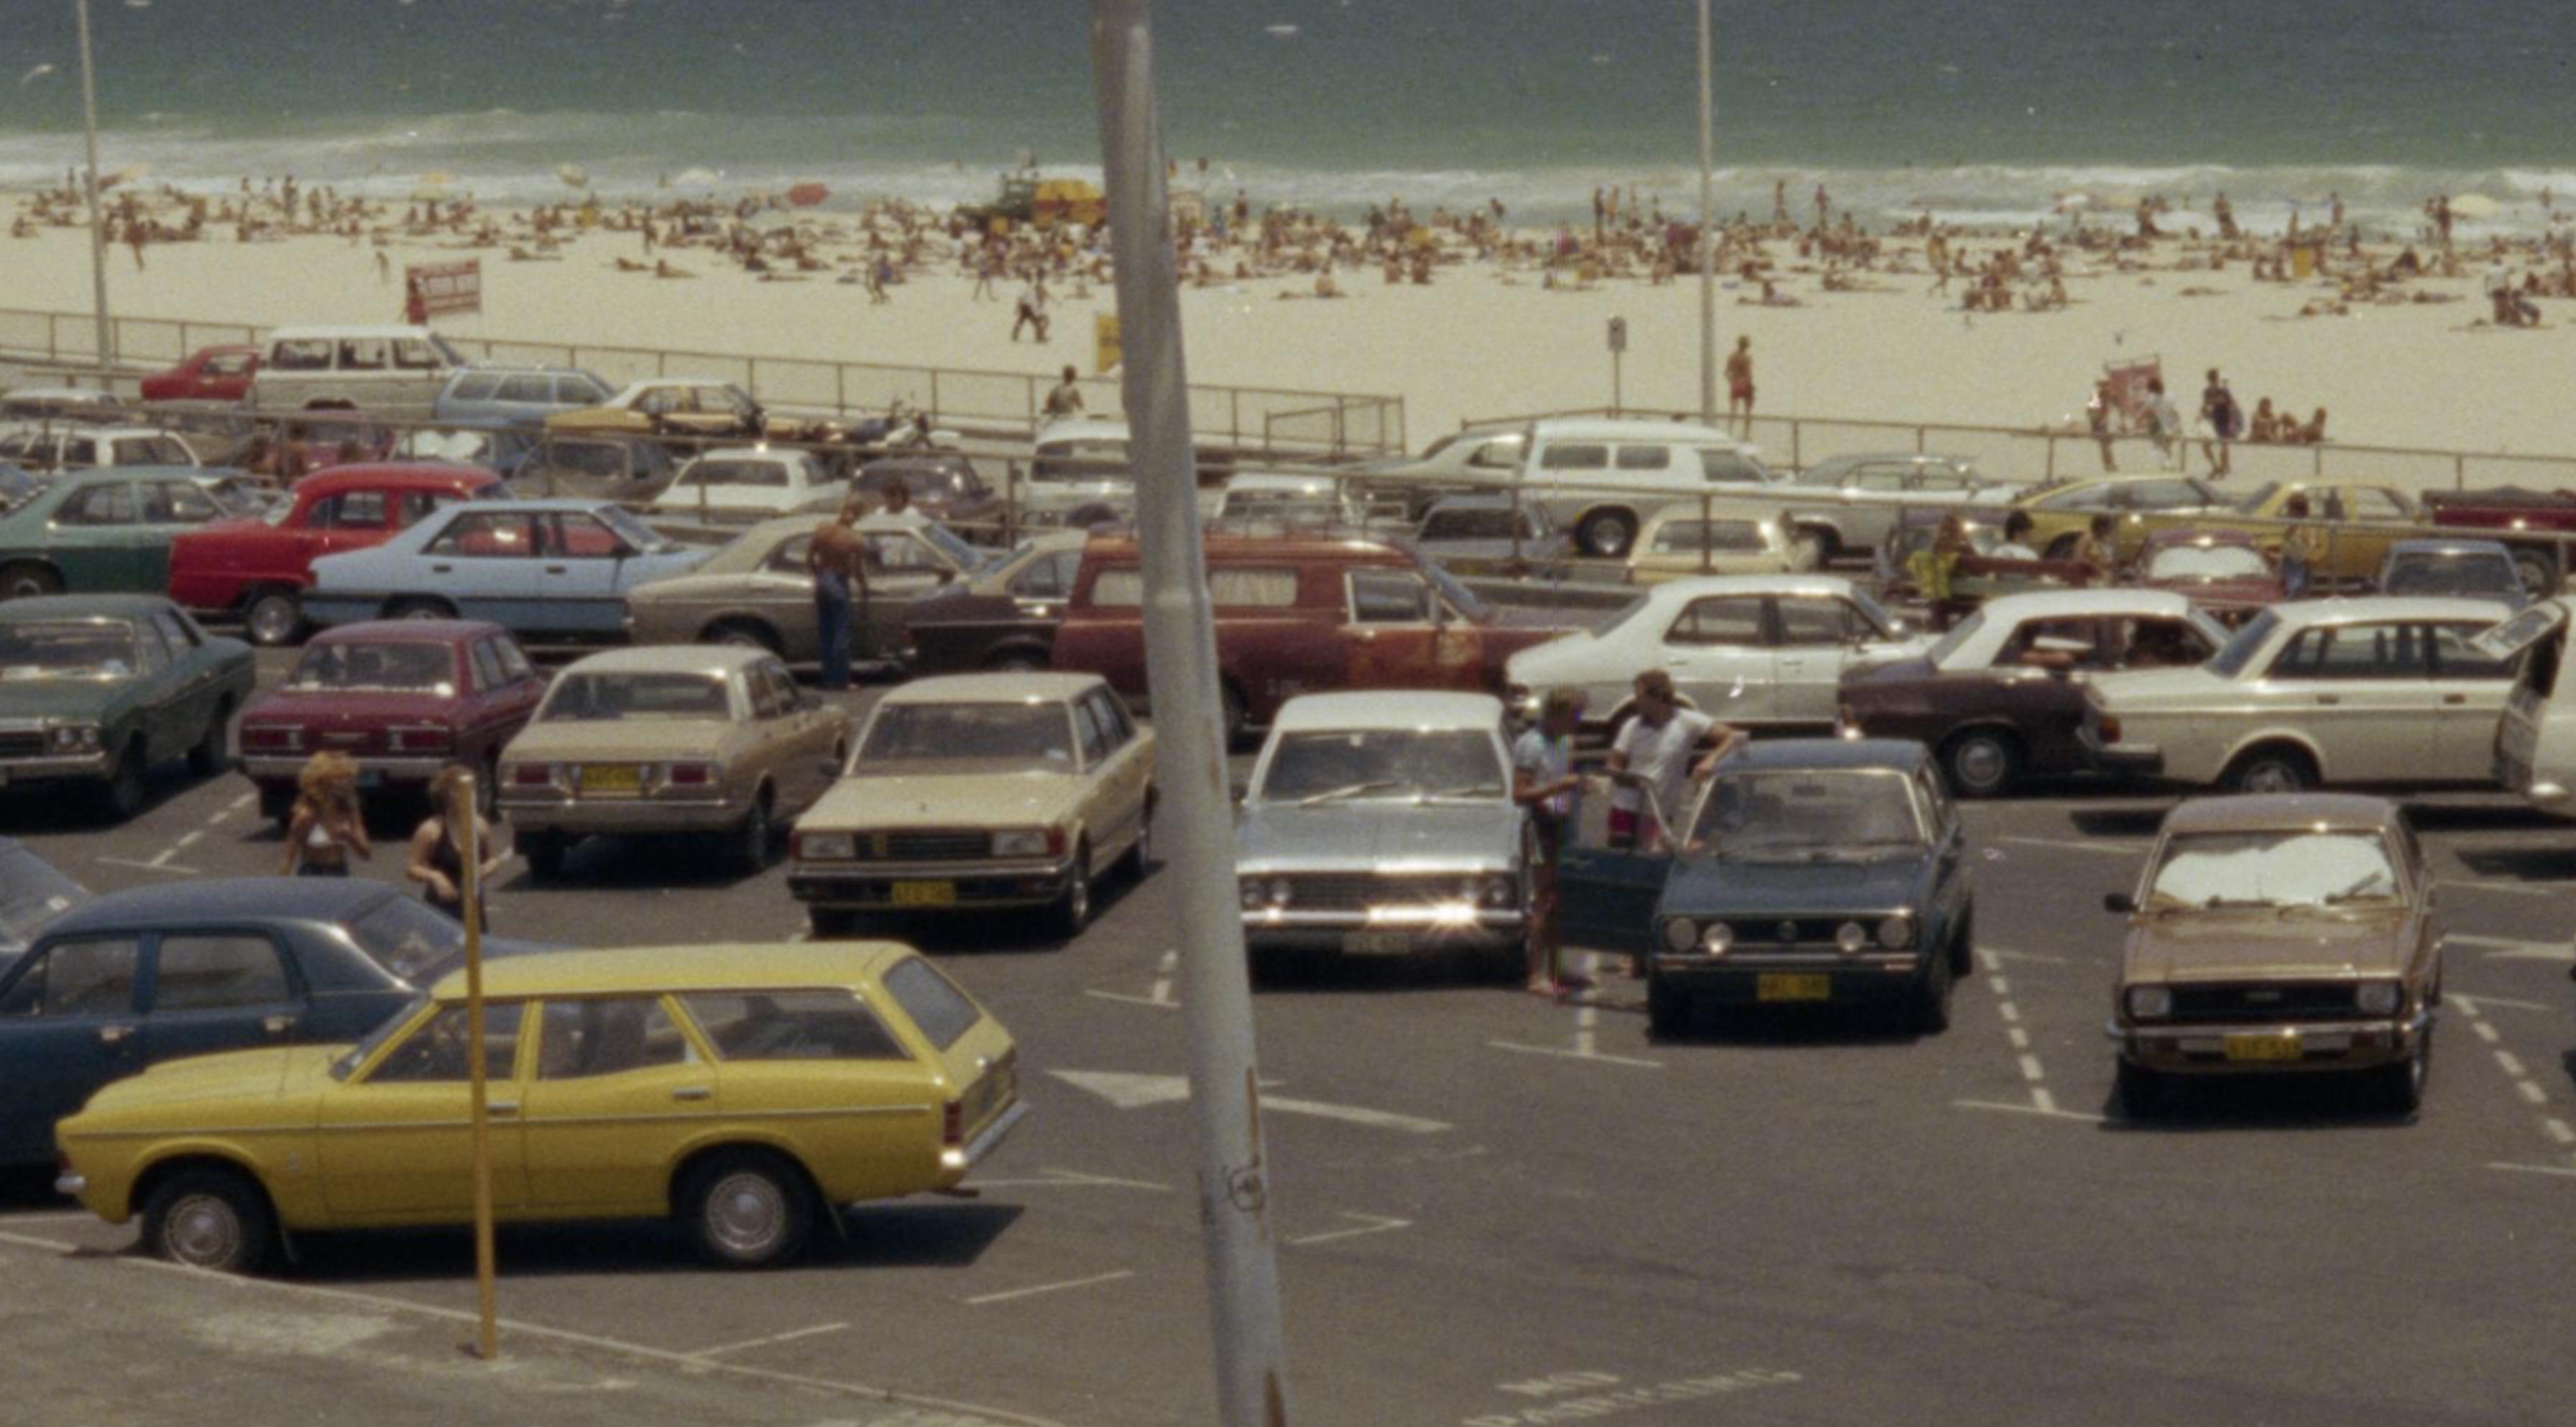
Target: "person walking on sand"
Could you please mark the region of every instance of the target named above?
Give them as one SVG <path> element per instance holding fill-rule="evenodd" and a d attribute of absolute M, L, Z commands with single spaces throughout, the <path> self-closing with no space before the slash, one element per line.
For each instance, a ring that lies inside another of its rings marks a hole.
<path fill-rule="evenodd" d="M 2219 370 L 2214 368 L 2208 371 L 2199 415 L 2211 434 L 2205 449 L 2213 477 L 2224 477 L 2232 472 L 2230 444 L 2235 440 L 2241 427 L 2243 414 Z"/>
<path fill-rule="evenodd" d="M 1014 324 L 1011 330 L 1011 340 L 1018 341 L 1023 326 L 1034 326 L 1038 343 L 1047 343 L 1049 320 L 1046 313 L 1047 296 L 1042 275 L 1033 274 L 1028 286 L 1022 291 L 1017 300 Z"/>
<path fill-rule="evenodd" d="M 855 495 L 844 501 L 835 517 L 819 525 L 809 543 L 807 563 L 814 577 L 814 596 L 822 668 L 820 687 L 828 691 L 845 691 L 850 685 L 854 594 L 863 607 L 866 597 L 865 544 L 855 527 L 864 510 L 864 501 Z"/>
<path fill-rule="evenodd" d="M 455 816 L 462 792 L 474 775 L 464 764 L 451 763 L 442 768 L 430 782 L 431 813 L 413 832 L 406 875 L 423 885 L 423 902 L 459 920 L 464 919 L 463 870 L 464 824 Z M 497 847 L 491 823 L 479 812 L 469 808 L 478 853 L 477 900 L 481 903 L 483 886 L 511 854 Z M 478 905 L 484 929 L 489 931 L 489 911 Z"/>
<path fill-rule="evenodd" d="M 2148 378 L 2145 412 L 2147 430 L 2156 450 L 2158 465 L 2164 469 L 2175 469 L 2178 460 L 2180 425 L 2180 414 L 2167 394 L 2160 376 Z"/>
<path fill-rule="evenodd" d="M 1740 335 L 1735 349 L 1725 363 L 1725 374 L 1728 385 L 1728 416 L 1730 427 L 1735 423 L 1740 412 L 1744 433 L 1748 438 L 1751 432 L 1755 398 L 1754 368 L 1749 335 Z"/>
<path fill-rule="evenodd" d="M 298 775 L 298 794 L 291 807 L 285 831 L 281 875 L 305 877 L 348 877 L 350 857 L 371 858 L 372 848 L 365 831 L 357 787 L 359 768 L 346 754 L 327 750 L 315 753 Z"/>
<path fill-rule="evenodd" d="M 1050 389 L 1044 401 L 1043 411 L 1046 418 L 1051 421 L 1079 415 L 1085 411 L 1084 398 L 1078 382 L 1077 368 L 1069 364 L 1062 368 L 1060 382 Z"/>
<path fill-rule="evenodd" d="M 1513 745 L 1513 799 L 1529 811 L 1532 845 L 1529 873 L 1529 921 L 1525 941 L 1528 974 L 1525 988 L 1532 994 L 1557 998 L 1580 982 L 1563 974 L 1561 966 L 1558 869 L 1563 850 L 1580 829 L 1582 777 L 1574 771 L 1574 735 L 1585 701 L 1578 688 L 1562 686 L 1550 689 L 1543 698 L 1537 724 L 1521 733 Z"/>
<path fill-rule="evenodd" d="M 2089 430 L 2099 446 L 2103 473 L 2114 473 L 2118 470 L 2114 456 L 2111 418 L 2116 406 L 2109 380 L 2098 380 L 2085 408 Z"/>
<path fill-rule="evenodd" d="M 406 295 L 403 312 L 404 321 L 411 326 L 425 326 L 428 319 L 425 293 L 419 277 L 415 275 L 406 275 Z"/>

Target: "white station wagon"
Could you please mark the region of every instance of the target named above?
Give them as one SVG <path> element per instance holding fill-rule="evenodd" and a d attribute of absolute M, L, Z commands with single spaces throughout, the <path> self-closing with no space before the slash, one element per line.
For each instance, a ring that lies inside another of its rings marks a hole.
<path fill-rule="evenodd" d="M 2105 771 L 2250 792 L 2290 792 L 2328 785 L 2491 783 L 2497 725 L 2513 680 L 2514 664 L 2474 649 L 2469 640 L 2509 613 L 2501 603 L 2460 598 L 2372 597 L 2294 602 L 2267 607 L 2245 624 L 2218 655 L 2195 667 L 2098 674 L 2090 685 L 2084 737 Z"/>

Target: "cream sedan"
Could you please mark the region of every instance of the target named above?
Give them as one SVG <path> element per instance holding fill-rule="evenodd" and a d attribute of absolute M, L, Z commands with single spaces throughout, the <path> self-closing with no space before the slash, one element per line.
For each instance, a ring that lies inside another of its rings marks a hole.
<path fill-rule="evenodd" d="M 1049 908 L 1067 940 L 1089 921 L 1096 876 L 1115 864 L 1140 875 L 1145 866 L 1153 799 L 1153 735 L 1135 724 L 1120 698 L 1097 675 L 997 673 L 931 677 L 893 689 L 876 704 L 841 780 L 797 822 L 791 843 L 790 891 L 808 906 L 816 936 L 848 936 L 863 915 L 1040 906 Z"/>
<path fill-rule="evenodd" d="M 1796 573 L 1813 569 L 1819 562 L 1815 542 L 1789 533 L 1778 516 L 1725 509 L 1704 510 L 1697 502 L 1668 505 L 1651 515 L 1626 561 L 1626 579 L 1633 584 L 1650 584 L 1697 575 Z"/>
<path fill-rule="evenodd" d="M 573 843 L 593 834 L 720 834 L 731 839 L 741 863 L 755 872 L 768 865 L 776 827 L 811 803 L 829 783 L 847 748 L 844 714 L 799 689 L 779 658 L 762 650 L 724 647 L 619 649 L 586 657 L 561 671 L 534 717 L 503 751 L 498 778 L 498 804 L 534 877 L 553 877 Z"/>

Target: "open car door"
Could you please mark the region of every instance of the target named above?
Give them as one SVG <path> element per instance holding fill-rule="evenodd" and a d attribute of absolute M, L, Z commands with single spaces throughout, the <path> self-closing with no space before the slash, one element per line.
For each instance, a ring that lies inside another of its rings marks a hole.
<path fill-rule="evenodd" d="M 1657 832 L 1664 824 L 1653 790 L 1630 778 L 1612 775 L 1643 793 L 1649 827 L 1643 830 L 1638 849 L 1618 849 L 1608 846 L 1606 808 L 1594 799 L 1560 851 L 1558 876 L 1560 938 L 1566 947 L 1630 955 L 1650 953 L 1655 932 L 1653 916 L 1675 858 Z"/>

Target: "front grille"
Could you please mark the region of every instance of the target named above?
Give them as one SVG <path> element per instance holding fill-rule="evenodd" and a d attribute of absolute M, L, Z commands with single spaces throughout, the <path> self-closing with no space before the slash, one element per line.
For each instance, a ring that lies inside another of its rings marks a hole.
<path fill-rule="evenodd" d="M 0 758 L 21 758 L 42 756 L 46 751 L 46 736 L 40 731 L 8 731 L 0 733 Z"/>
<path fill-rule="evenodd" d="M 1366 874 L 1326 874 L 1289 876 L 1292 894 L 1285 906 L 1294 911 L 1361 911 L 1373 905 L 1427 904 L 1460 898 L 1466 879 L 1459 875 L 1395 877 Z"/>
<path fill-rule="evenodd" d="M 1833 946 L 1839 928 L 1855 918 L 1739 918 L 1728 919 L 1734 945 L 1741 947 L 1769 947 L 1819 944 Z M 1860 919 L 1865 928 L 1874 926 L 1874 919 Z"/>
<path fill-rule="evenodd" d="M 882 834 L 859 834 L 855 839 L 855 856 L 860 860 L 933 861 L 982 860 L 990 855 L 991 839 L 987 832 L 901 832 Z"/>
<path fill-rule="evenodd" d="M 2349 983 L 2323 982 L 2293 983 L 2173 987 L 2173 1022 L 2252 1022 L 2356 1016 L 2356 987 Z"/>

